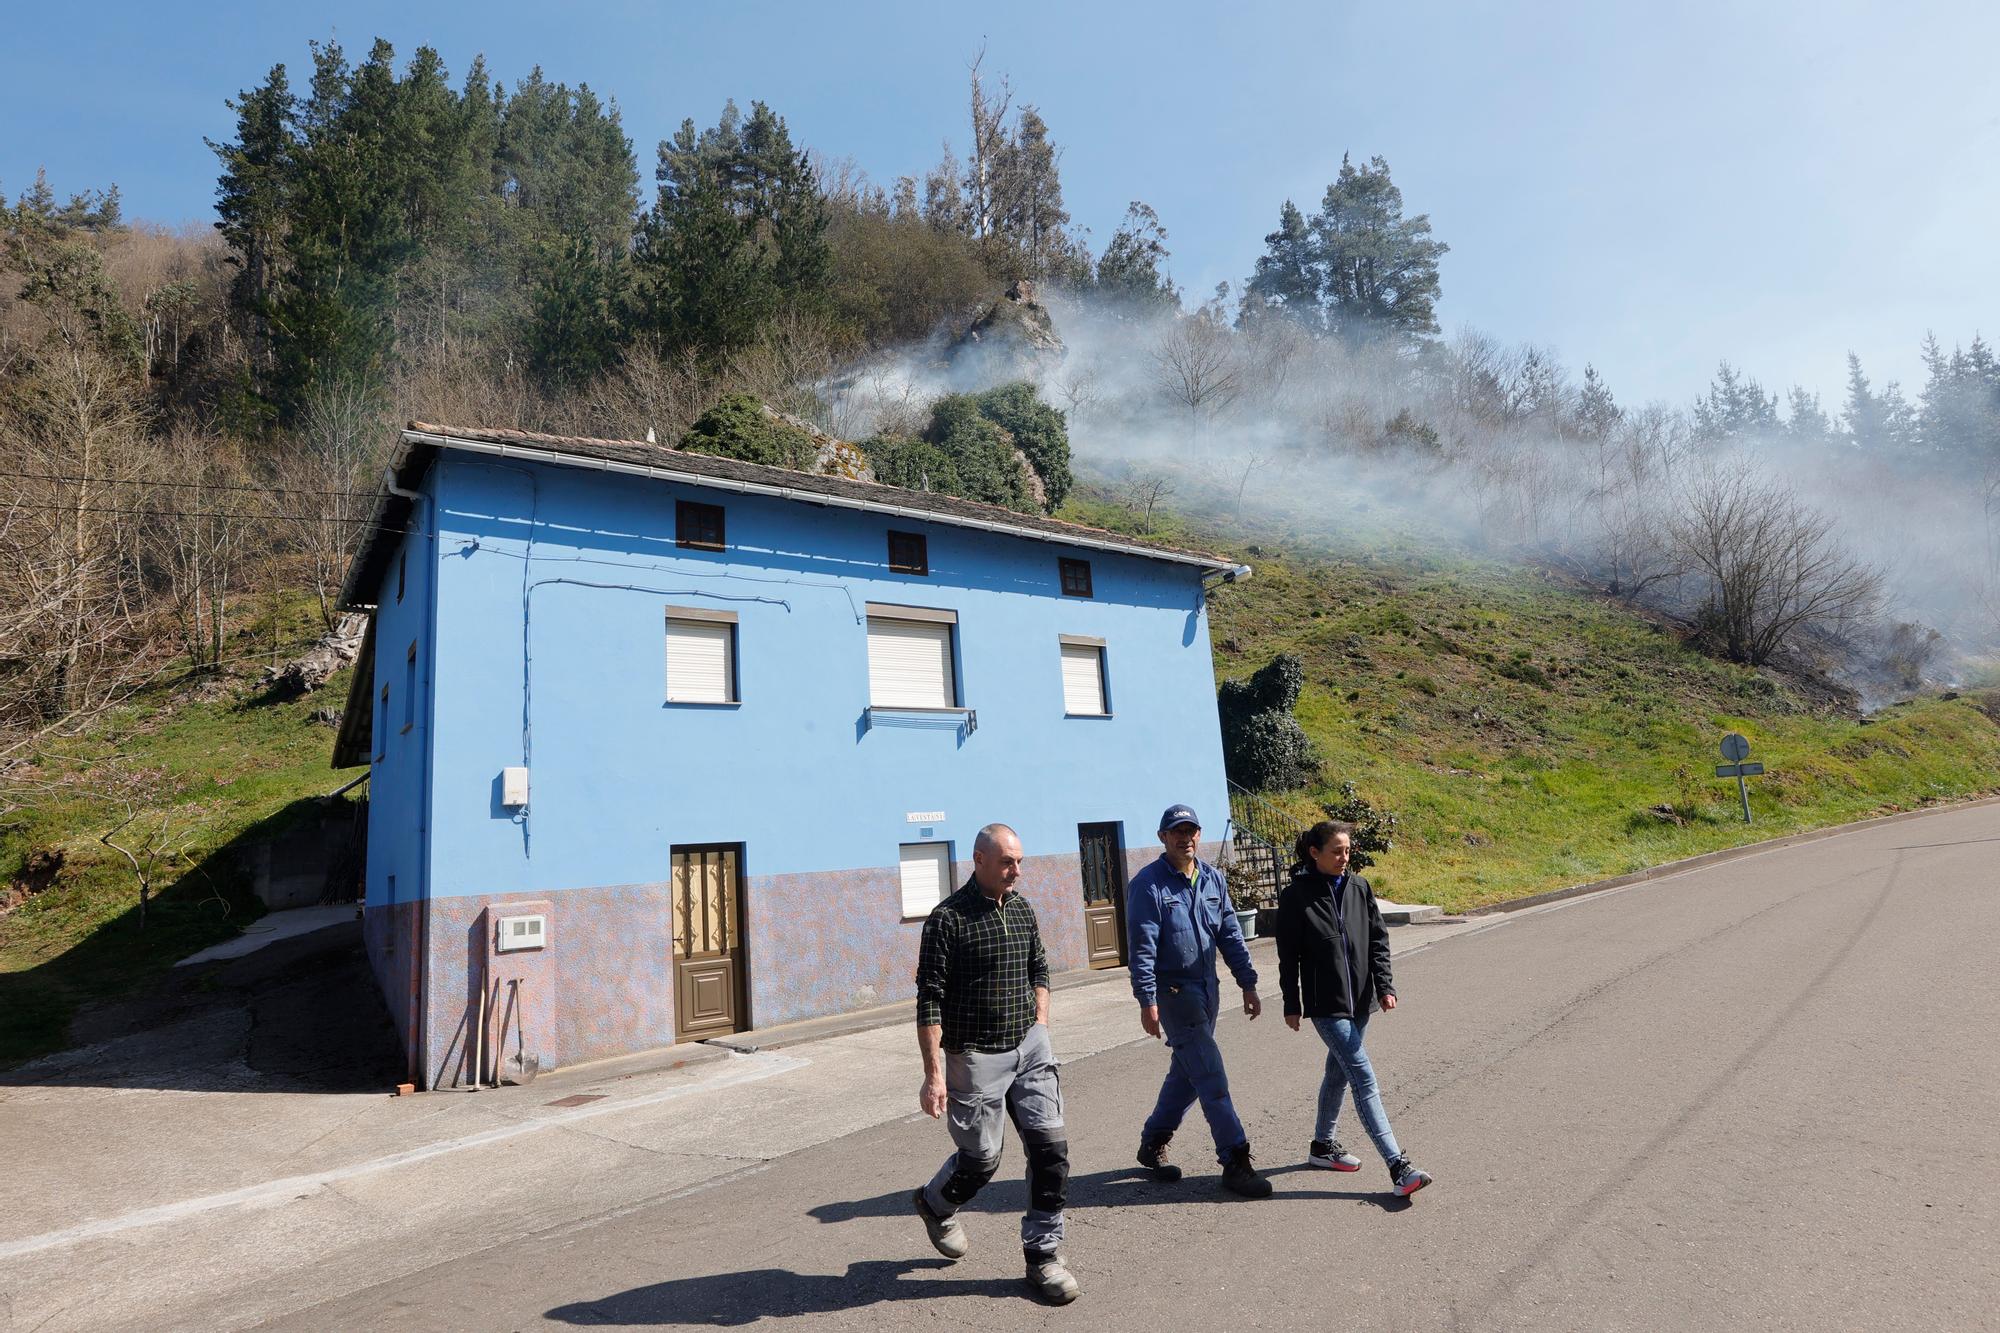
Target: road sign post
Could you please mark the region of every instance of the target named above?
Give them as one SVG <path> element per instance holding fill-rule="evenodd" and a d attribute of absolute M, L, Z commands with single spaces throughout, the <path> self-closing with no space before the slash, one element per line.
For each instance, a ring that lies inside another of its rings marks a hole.
<path fill-rule="evenodd" d="M 1738 783 L 1743 815 L 1746 824 L 1752 822 L 1748 799 L 1746 777 L 1764 774 L 1764 765 L 1760 762 L 1746 762 L 1750 749 L 1747 739 L 1737 733 L 1729 733 L 1721 742 L 1721 753 L 1727 763 L 1715 767 L 1716 777 L 1734 777 Z"/>

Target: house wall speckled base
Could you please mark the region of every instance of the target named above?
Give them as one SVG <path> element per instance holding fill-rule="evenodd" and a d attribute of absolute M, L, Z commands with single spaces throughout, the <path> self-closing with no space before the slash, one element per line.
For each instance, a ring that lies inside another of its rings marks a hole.
<path fill-rule="evenodd" d="M 430 904 L 430 956 L 422 1008 L 430 1020 L 422 1038 L 425 1087 L 458 1087 L 472 1078 L 481 976 L 487 984 L 486 1069 L 489 1076 L 518 1051 L 539 1057 L 542 1069 L 672 1045 L 674 1026 L 668 885 L 656 883 L 519 895 L 444 898 Z M 897 867 L 745 878 L 745 1027 L 763 1027 L 911 999 L 922 920 L 900 920 L 900 872 Z M 1087 965 L 1078 855 L 1028 858 L 1018 887 L 1035 908 L 1052 972 Z M 423 922 L 412 903 L 367 912 L 368 953 L 406 1042 L 417 1043 L 418 982 L 413 965 Z M 543 950 L 495 953 L 495 919 L 518 913 L 545 913 L 549 943 Z M 1159 853 L 1156 847 L 1127 850 L 1127 872 L 1135 872 Z"/>

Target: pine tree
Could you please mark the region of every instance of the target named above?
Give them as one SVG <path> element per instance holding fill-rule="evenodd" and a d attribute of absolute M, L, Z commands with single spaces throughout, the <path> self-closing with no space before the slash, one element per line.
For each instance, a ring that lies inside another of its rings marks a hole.
<path fill-rule="evenodd" d="M 1586 440 L 1600 441 L 1608 438 L 1623 417 L 1623 410 L 1615 401 L 1611 392 L 1593 365 L 1586 363 L 1582 388 L 1577 393 L 1574 414 L 1574 427 L 1578 435 Z"/>
<path fill-rule="evenodd" d="M 1097 261 L 1094 278 L 1095 290 L 1117 301 L 1137 308 L 1179 310 L 1179 291 L 1161 269 L 1170 252 L 1166 246 L 1167 233 L 1151 206 L 1135 199 L 1129 206 L 1124 219 Z"/>
<path fill-rule="evenodd" d="M 1312 331 L 1324 332 L 1325 324 L 1317 249 L 1306 219 L 1289 198 L 1282 206 L 1278 229 L 1264 237 L 1266 253 L 1258 258 L 1252 277 L 1245 284 L 1245 316 L 1274 311 L 1281 312 Z"/>
<path fill-rule="evenodd" d="M 1848 373 L 1848 387 L 1843 423 L 1853 446 L 1864 450 L 1877 451 L 1888 449 L 1890 443 L 1882 404 L 1870 385 L 1857 354 L 1851 351 L 1847 355 Z"/>
<path fill-rule="evenodd" d="M 1441 292 L 1438 263 L 1449 247 L 1432 239 L 1428 215 L 1404 216 L 1402 193 L 1392 182 L 1387 161 L 1378 155 L 1358 168 L 1344 155 L 1340 173 L 1324 194 L 1320 211 L 1310 222 L 1316 265 L 1323 278 L 1319 298 L 1327 329 L 1355 341 L 1386 337 L 1419 343 L 1438 331 L 1434 308 Z"/>
<path fill-rule="evenodd" d="M 1775 394 L 1767 395 L 1756 380 L 1742 374 L 1725 360 L 1720 363 L 1708 394 L 1697 399 L 1694 405 L 1695 430 L 1698 437 L 1711 442 L 1718 442 L 1773 435 L 1779 430 Z"/>

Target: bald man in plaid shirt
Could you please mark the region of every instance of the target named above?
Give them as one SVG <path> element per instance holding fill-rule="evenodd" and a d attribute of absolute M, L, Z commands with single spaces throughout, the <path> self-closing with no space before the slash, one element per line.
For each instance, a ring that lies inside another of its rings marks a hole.
<path fill-rule="evenodd" d="M 972 879 L 932 910 L 924 926 L 917 973 L 917 1025 L 924 1070 L 919 1106 L 931 1118 L 945 1117 L 956 1150 L 912 1201 L 937 1252 L 955 1260 L 966 1254 L 970 1241 L 956 1214 L 991 1178 L 1000 1162 L 1005 1117 L 1012 1115 L 1025 1147 L 1030 1205 L 1020 1228 L 1028 1283 L 1046 1299 L 1061 1305 L 1076 1299 L 1080 1288 L 1059 1254 L 1068 1176 L 1067 1142 L 1057 1065 L 1047 1030 L 1049 983 L 1047 960 L 1032 907 L 1014 889 L 1024 863 L 1019 838 L 1010 827 L 992 823 L 977 833 Z"/>

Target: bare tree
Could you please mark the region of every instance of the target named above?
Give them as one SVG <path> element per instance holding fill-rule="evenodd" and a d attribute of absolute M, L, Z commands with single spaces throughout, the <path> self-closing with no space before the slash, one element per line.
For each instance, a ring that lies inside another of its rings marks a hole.
<path fill-rule="evenodd" d="M 274 468 L 270 497 L 280 537 L 305 563 L 324 628 L 333 629 L 338 618 L 336 599 L 372 502 L 371 468 L 390 435 L 372 394 L 358 384 L 344 383 L 317 387 L 308 399 L 296 448 L 283 455 Z"/>
<path fill-rule="evenodd" d="M 1191 435 L 1198 436 L 1202 419 L 1226 408 L 1240 396 L 1244 383 L 1243 371 L 1236 359 L 1227 328 L 1205 311 L 1177 320 L 1154 349 L 1155 381 L 1171 402 L 1188 413 Z"/>
<path fill-rule="evenodd" d="M 100 843 L 124 857 L 135 879 L 138 892 L 138 926 L 142 931 L 146 926 L 150 902 L 159 879 L 173 867 L 186 860 L 187 849 L 198 835 L 199 830 L 185 830 L 177 836 L 173 830 L 174 811 L 169 810 L 161 815 L 158 826 L 140 836 L 128 836 L 121 842 L 116 839 L 139 820 L 140 810 L 128 802 L 126 818 L 99 838 Z"/>
<path fill-rule="evenodd" d="M 196 666 L 215 667 L 223 660 L 229 599 L 239 584 L 239 565 L 257 518 L 250 510 L 248 475 L 234 446 L 212 437 L 178 434 L 167 442 L 182 480 L 156 498 L 147 526 L 149 561 L 161 576 L 185 651 Z"/>
<path fill-rule="evenodd" d="M 1150 472 L 1135 477 L 1128 482 L 1125 488 L 1127 503 L 1142 508 L 1144 530 L 1149 533 L 1153 530 L 1154 510 L 1160 502 L 1175 492 L 1175 484 L 1166 473 Z"/>
<path fill-rule="evenodd" d="M 1833 518 L 1800 501 L 1786 485 L 1764 478 L 1746 462 L 1713 465 L 1694 478 L 1677 513 L 1669 518 L 1668 531 L 1692 571 L 1706 579 L 1708 599 L 1705 615 L 1729 658 L 1752 664 L 1763 664 L 1804 630 L 1814 627 L 1838 630 L 1873 612 L 1883 584 L 1879 571 L 1852 556 L 1836 538 Z"/>

